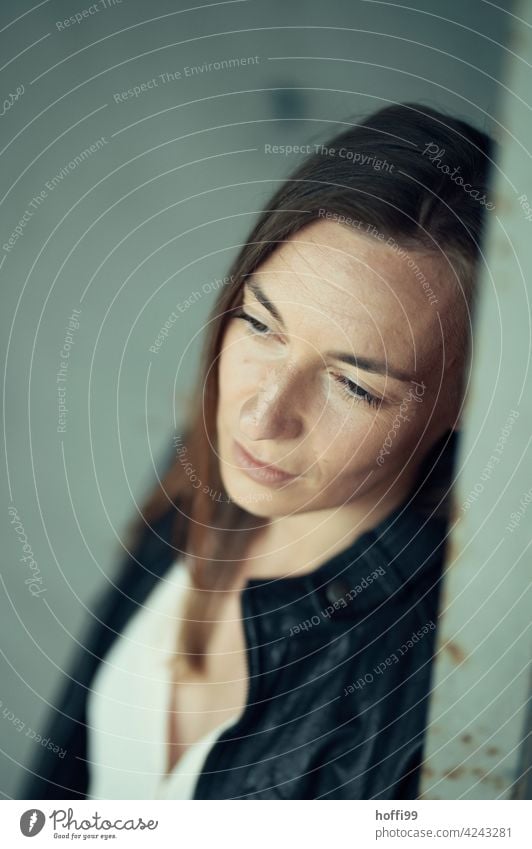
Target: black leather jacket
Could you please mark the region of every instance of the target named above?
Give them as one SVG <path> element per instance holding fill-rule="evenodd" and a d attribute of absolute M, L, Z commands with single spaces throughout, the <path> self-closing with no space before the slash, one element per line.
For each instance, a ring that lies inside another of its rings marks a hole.
<path fill-rule="evenodd" d="M 249 689 L 246 707 L 238 723 L 227 729 L 210 750 L 195 789 L 195 799 L 413 799 L 417 797 L 438 610 L 439 587 L 445 548 L 446 521 L 425 517 L 402 505 L 373 529 L 310 574 L 284 579 L 249 581 L 241 596 L 249 667 Z M 43 749 L 20 798 L 41 799 L 87 798 L 90 765 L 87 761 L 86 701 L 96 667 L 128 619 L 175 560 L 176 551 L 164 541 L 170 539 L 172 513 L 168 513 L 141 541 L 136 556 L 140 566 L 128 557 L 115 588 L 105 593 L 94 610 L 98 618 L 70 669 L 70 678 L 57 703 L 57 711 L 46 735 L 67 752 L 63 758 Z"/>

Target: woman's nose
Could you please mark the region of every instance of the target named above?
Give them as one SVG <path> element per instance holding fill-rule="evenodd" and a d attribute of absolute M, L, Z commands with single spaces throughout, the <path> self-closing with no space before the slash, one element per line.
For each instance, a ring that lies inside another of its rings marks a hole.
<path fill-rule="evenodd" d="M 252 396 L 245 403 L 241 412 L 240 422 L 242 433 L 252 439 L 293 438 L 300 434 L 302 426 L 300 396 L 298 388 L 301 378 L 294 366 L 284 366 L 282 370 L 271 370 L 265 380 Z"/>

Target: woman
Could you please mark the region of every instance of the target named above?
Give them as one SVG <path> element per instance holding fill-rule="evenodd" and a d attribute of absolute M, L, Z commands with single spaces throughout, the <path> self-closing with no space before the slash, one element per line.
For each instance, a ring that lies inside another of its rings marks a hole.
<path fill-rule="evenodd" d="M 146 504 L 116 590 L 104 596 L 86 645 L 77 662 L 48 736 L 67 753 L 61 760 L 50 752 L 35 767 L 26 798 L 416 798 L 418 792 L 457 431 L 463 399 L 479 250 L 492 145 L 488 137 L 468 124 L 414 103 L 386 107 L 321 146 L 279 187 L 235 261 L 209 321 L 196 395 L 182 432 L 176 435 L 167 472 Z"/>

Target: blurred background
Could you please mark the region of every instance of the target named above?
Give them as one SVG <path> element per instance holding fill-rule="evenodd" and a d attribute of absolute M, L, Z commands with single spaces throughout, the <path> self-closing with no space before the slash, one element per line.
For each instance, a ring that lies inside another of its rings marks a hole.
<path fill-rule="evenodd" d="M 3 529 L 1 594 L 0 793 L 13 799 L 44 732 L 50 709 L 88 619 L 98 614 L 92 603 L 119 566 L 124 529 L 152 484 L 186 408 L 188 391 L 194 386 L 203 328 L 232 260 L 269 196 L 303 156 L 269 152 L 272 145 L 317 144 L 383 105 L 411 100 L 452 112 L 495 136 L 504 147 L 498 208 L 506 224 L 491 223 L 493 254 L 486 307 L 480 315 L 463 486 L 464 498 L 475 483 L 511 410 L 521 403 L 506 453 L 505 475 L 467 516 L 464 534 L 481 541 L 449 592 L 458 598 L 494 543 L 484 524 L 508 479 L 507 502 L 495 512 L 507 523 L 524 491 L 523 447 L 531 430 L 523 393 L 530 348 L 526 262 L 532 224 L 520 196 L 532 197 L 528 143 L 531 134 L 530 91 L 530 6 L 508 2 L 412 0 L 407 4 L 359 0 L 229 0 L 215 3 L 124 0 L 100 0 L 96 3 L 46 1 L 34 6 L 24 0 L 2 3 L 1 244 L 4 449 L 2 453 Z M 436 737 L 431 798 L 492 797 L 514 783 L 524 700 L 522 656 L 510 670 L 516 710 L 501 746 L 515 758 L 491 763 L 503 785 L 447 774 L 462 751 L 449 749 L 446 760 Z M 463 692 L 463 671 L 441 664 L 440 675 L 453 697 Z M 476 647 L 492 609 L 488 606 L 466 633 Z M 524 625 L 520 606 L 507 621 L 504 639 Z M 502 728 L 500 713 L 482 716 L 488 730 Z M 13 527 L 14 509 L 25 533 L 23 550 Z M 522 556 L 509 537 L 504 563 Z M 488 566 L 474 597 L 495 581 Z M 484 691 L 479 690 L 468 709 L 478 714 Z M 459 604 L 449 627 L 464 625 Z M 481 677 L 473 660 L 465 672 Z M 510 604 L 516 586 L 506 583 Z M 32 592 L 27 580 L 40 577 Z M 434 707 L 445 714 L 445 700 Z"/>

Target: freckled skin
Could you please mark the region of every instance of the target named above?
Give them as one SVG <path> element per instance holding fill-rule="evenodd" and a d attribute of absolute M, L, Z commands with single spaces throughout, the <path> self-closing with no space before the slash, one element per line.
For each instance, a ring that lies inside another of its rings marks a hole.
<path fill-rule="evenodd" d="M 444 432 L 457 427 L 458 404 L 450 390 L 462 367 L 447 328 L 450 312 L 458 308 L 451 270 L 442 256 L 410 251 L 403 259 L 389 246 L 359 231 L 322 219 L 311 223 L 282 245 L 255 271 L 254 278 L 284 319 L 285 331 L 251 292 L 245 295 L 243 309 L 271 333 L 260 337 L 244 319 L 231 318 L 223 340 L 219 366 L 218 449 L 222 478 L 230 498 L 255 515 L 270 518 L 269 545 L 300 550 L 301 543 L 346 546 L 346 538 L 373 526 L 407 497 L 418 466 L 429 449 Z M 233 436 L 253 455 L 301 477 L 277 489 L 252 480 L 238 467 L 232 453 Z M 409 376 L 406 381 L 356 368 L 325 355 L 331 349 L 385 361 L 390 369 L 400 369 Z M 371 406 L 361 397 L 348 397 L 338 380 L 344 377 L 378 398 L 378 407 Z M 409 262 L 412 257 L 437 296 L 437 304 L 431 303 Z"/>

